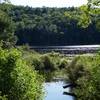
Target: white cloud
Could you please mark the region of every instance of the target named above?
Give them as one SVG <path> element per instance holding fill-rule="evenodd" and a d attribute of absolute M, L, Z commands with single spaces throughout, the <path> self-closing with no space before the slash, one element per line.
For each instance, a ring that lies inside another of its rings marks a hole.
<path fill-rule="evenodd" d="M 86 4 L 87 2 L 87 0 L 11 0 L 12 3 L 18 5 L 26 5 L 24 6 L 28 5 L 34 7 L 40 7 L 44 6 L 49 7 L 62 7 L 75 6 L 79 6 L 83 4 Z"/>

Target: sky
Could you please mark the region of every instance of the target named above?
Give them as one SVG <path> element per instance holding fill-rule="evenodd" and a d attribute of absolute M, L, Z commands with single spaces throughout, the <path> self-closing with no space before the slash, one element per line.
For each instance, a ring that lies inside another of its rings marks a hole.
<path fill-rule="evenodd" d="M 12 4 L 18 5 L 22 5 L 27 6 L 27 5 L 33 7 L 44 7 L 42 6 L 49 7 L 70 7 L 75 6 L 76 7 L 80 6 L 84 4 L 87 4 L 87 0 L 10 0 Z"/>

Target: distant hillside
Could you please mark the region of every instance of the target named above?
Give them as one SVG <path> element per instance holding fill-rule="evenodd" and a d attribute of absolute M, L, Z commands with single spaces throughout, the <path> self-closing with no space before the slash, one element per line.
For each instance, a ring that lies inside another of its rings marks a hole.
<path fill-rule="evenodd" d="M 73 8 L 75 7 L 67 8 L 45 8 L 47 7 L 39 8 L 33 8 L 26 6 L 27 7 L 19 6 L 7 5 L 9 6 L 9 10 L 6 9 L 8 9 L 7 6 L 3 10 L 7 12 L 8 12 L 9 16 L 13 18 L 11 19 L 14 21 L 16 29 L 15 30 L 15 34 L 17 35 L 18 39 L 17 45 L 27 44 L 32 45 L 67 45 L 93 44 L 99 44 L 100 42 L 100 9 L 94 8 L 90 9 L 86 6 L 83 6 L 79 8 Z M 0 7 L 2 10 L 2 7 L 6 4 L 2 4 Z"/>

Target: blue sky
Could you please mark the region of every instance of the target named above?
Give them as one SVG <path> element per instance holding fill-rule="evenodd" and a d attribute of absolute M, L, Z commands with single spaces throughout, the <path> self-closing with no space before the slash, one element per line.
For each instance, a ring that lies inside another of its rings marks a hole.
<path fill-rule="evenodd" d="M 42 6 L 51 7 L 67 7 L 71 6 L 69 7 L 74 6 L 80 6 L 84 4 L 87 4 L 87 0 L 10 0 L 12 4 L 18 5 L 22 5 L 26 6 L 26 5 L 34 7 L 44 7 Z"/>

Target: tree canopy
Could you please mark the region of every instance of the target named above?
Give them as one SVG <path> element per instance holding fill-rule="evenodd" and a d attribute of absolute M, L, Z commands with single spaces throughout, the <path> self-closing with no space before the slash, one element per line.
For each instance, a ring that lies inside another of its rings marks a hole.
<path fill-rule="evenodd" d="M 6 43 L 15 44 L 16 40 L 15 41 L 14 30 L 13 23 L 11 19 L 5 12 L 0 9 L 0 41 L 4 41 L 2 42 L 4 43 L 8 44 Z"/>
<path fill-rule="evenodd" d="M 10 0 L 0 0 L 0 3 L 3 3 L 1 2 L 6 3 L 11 3 Z"/>
<path fill-rule="evenodd" d="M 88 3 L 92 5 L 100 6 L 100 0 L 88 0 Z"/>
<path fill-rule="evenodd" d="M 89 8 L 89 6 L 88 5 L 84 5 L 80 7 L 59 8 L 50 8 L 46 7 L 40 8 L 34 8 L 26 6 L 26 7 L 21 6 L 17 6 L 5 4 L 1 4 L 0 7 L 5 13 L 7 13 L 12 20 L 14 24 L 12 25 L 16 27 L 14 32 L 18 39 L 17 44 L 18 45 L 26 44 L 33 45 L 71 45 L 90 44 L 99 44 L 100 42 L 100 20 L 100 9 L 98 8 Z M 14 28 L 9 28 L 12 29 Z"/>

